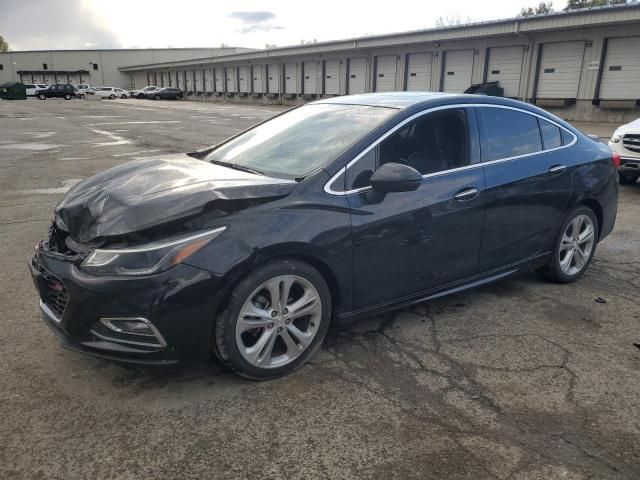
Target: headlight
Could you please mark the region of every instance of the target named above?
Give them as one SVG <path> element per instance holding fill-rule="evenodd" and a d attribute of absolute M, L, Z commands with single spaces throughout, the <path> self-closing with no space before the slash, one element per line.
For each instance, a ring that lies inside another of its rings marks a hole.
<path fill-rule="evenodd" d="M 221 234 L 228 227 L 224 226 L 187 236 L 175 237 L 130 248 L 114 249 L 96 249 L 84 260 L 81 266 L 87 272 L 98 275 L 129 275 L 134 276 L 155 274 L 168 269 L 180 263 L 195 253 Z"/>
<path fill-rule="evenodd" d="M 621 140 L 622 135 L 616 131 L 613 135 L 610 140 L 613 143 L 619 143 Z"/>

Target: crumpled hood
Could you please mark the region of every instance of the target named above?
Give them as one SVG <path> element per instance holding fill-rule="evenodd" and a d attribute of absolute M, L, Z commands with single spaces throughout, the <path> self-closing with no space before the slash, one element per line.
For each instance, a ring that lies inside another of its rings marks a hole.
<path fill-rule="evenodd" d="M 61 229 L 68 232 L 75 241 L 85 243 L 100 237 L 122 235 L 146 229 L 198 214 L 215 205 L 219 208 L 225 202 L 231 200 L 274 199 L 286 196 L 296 185 L 295 181 L 256 175 L 195 159 L 184 154 L 157 157 L 128 162 L 100 173 L 81 182 L 72 188 L 55 210 L 56 225 Z"/>

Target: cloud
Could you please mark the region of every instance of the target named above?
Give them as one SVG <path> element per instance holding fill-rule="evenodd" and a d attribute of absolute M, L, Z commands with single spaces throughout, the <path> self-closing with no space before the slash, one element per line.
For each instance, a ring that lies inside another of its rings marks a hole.
<path fill-rule="evenodd" d="M 230 13 L 227 17 L 240 21 L 243 26 L 236 31 L 242 34 L 260 32 L 268 32 L 274 30 L 282 30 L 284 27 L 270 23 L 277 17 L 274 13 L 267 11 L 240 11 Z"/>
<path fill-rule="evenodd" d="M 0 31 L 13 50 L 44 49 L 119 48 L 121 44 L 113 33 L 100 24 L 100 20 L 87 5 L 84 0 L 0 0 L 0 7 L 3 12 L 0 16 Z"/>

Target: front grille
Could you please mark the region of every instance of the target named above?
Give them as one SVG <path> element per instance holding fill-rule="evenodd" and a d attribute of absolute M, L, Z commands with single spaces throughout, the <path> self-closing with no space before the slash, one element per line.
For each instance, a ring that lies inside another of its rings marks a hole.
<path fill-rule="evenodd" d="M 98 320 L 92 325 L 91 332 L 100 339 L 133 345 L 137 348 L 142 346 L 142 349 L 155 350 L 163 347 L 159 339 L 154 335 L 137 334 L 126 332 L 118 332 L 111 329 Z"/>
<path fill-rule="evenodd" d="M 633 152 L 640 153 L 640 134 L 628 134 L 623 137 L 623 146 L 628 150 Z"/>
<path fill-rule="evenodd" d="M 43 302 L 61 319 L 69 300 L 69 295 L 65 286 L 59 278 L 42 268 L 39 268 L 40 271 L 44 280 L 45 291 L 43 293 Z"/>

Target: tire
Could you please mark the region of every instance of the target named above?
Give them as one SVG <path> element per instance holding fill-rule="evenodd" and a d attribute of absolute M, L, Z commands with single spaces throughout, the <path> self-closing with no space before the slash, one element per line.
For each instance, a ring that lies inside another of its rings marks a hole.
<path fill-rule="evenodd" d="M 108 98 L 112 100 L 114 100 L 116 98 L 115 94 L 111 94 Z"/>
<path fill-rule="evenodd" d="M 160 100 L 161 97 L 159 95 L 155 95 L 154 98 L 156 100 Z"/>
<path fill-rule="evenodd" d="M 138 99 L 143 99 L 145 98 L 144 95 L 145 94 L 139 93 L 137 96 Z"/>
<path fill-rule="evenodd" d="M 46 95 L 44 94 L 38 94 L 38 98 L 41 100 L 46 100 Z"/>
<path fill-rule="evenodd" d="M 79 97 L 81 99 L 85 99 L 85 94 L 80 94 Z"/>
<path fill-rule="evenodd" d="M 212 346 L 217 357 L 230 368 L 243 377 L 255 380 L 273 379 L 290 373 L 303 365 L 317 352 L 328 330 L 332 311 L 330 291 L 322 275 L 309 264 L 291 259 L 283 259 L 269 262 L 257 268 L 235 286 L 230 294 L 226 308 L 216 318 Z M 280 293 L 285 289 L 289 291 L 285 305 L 280 304 Z M 249 310 L 257 315 L 242 315 Z M 274 297 L 270 292 L 276 292 Z"/>
<path fill-rule="evenodd" d="M 65 100 L 71 100 L 71 98 L 72 98 L 70 94 L 65 94 L 64 97 Z"/>
<path fill-rule="evenodd" d="M 579 206 L 568 215 L 561 228 L 554 243 L 552 257 L 548 264 L 538 271 L 547 279 L 556 283 L 566 284 L 574 282 L 584 274 L 590 265 L 598 243 L 599 225 L 598 220 L 593 210 L 585 206 Z M 589 228 L 593 231 L 590 236 L 586 233 Z M 578 230 L 577 238 L 575 231 Z M 579 239 L 584 236 L 584 240 Z"/>
<path fill-rule="evenodd" d="M 638 177 L 634 175 L 630 175 L 619 172 L 619 181 L 621 185 L 630 185 L 635 184 L 638 178 Z"/>
<path fill-rule="evenodd" d="M 177 95 L 176 98 L 176 100 L 182 100 L 183 98 L 183 96 L 181 95 Z"/>
<path fill-rule="evenodd" d="M 120 96 L 121 99 L 125 99 L 128 97 L 124 94 Z"/>

